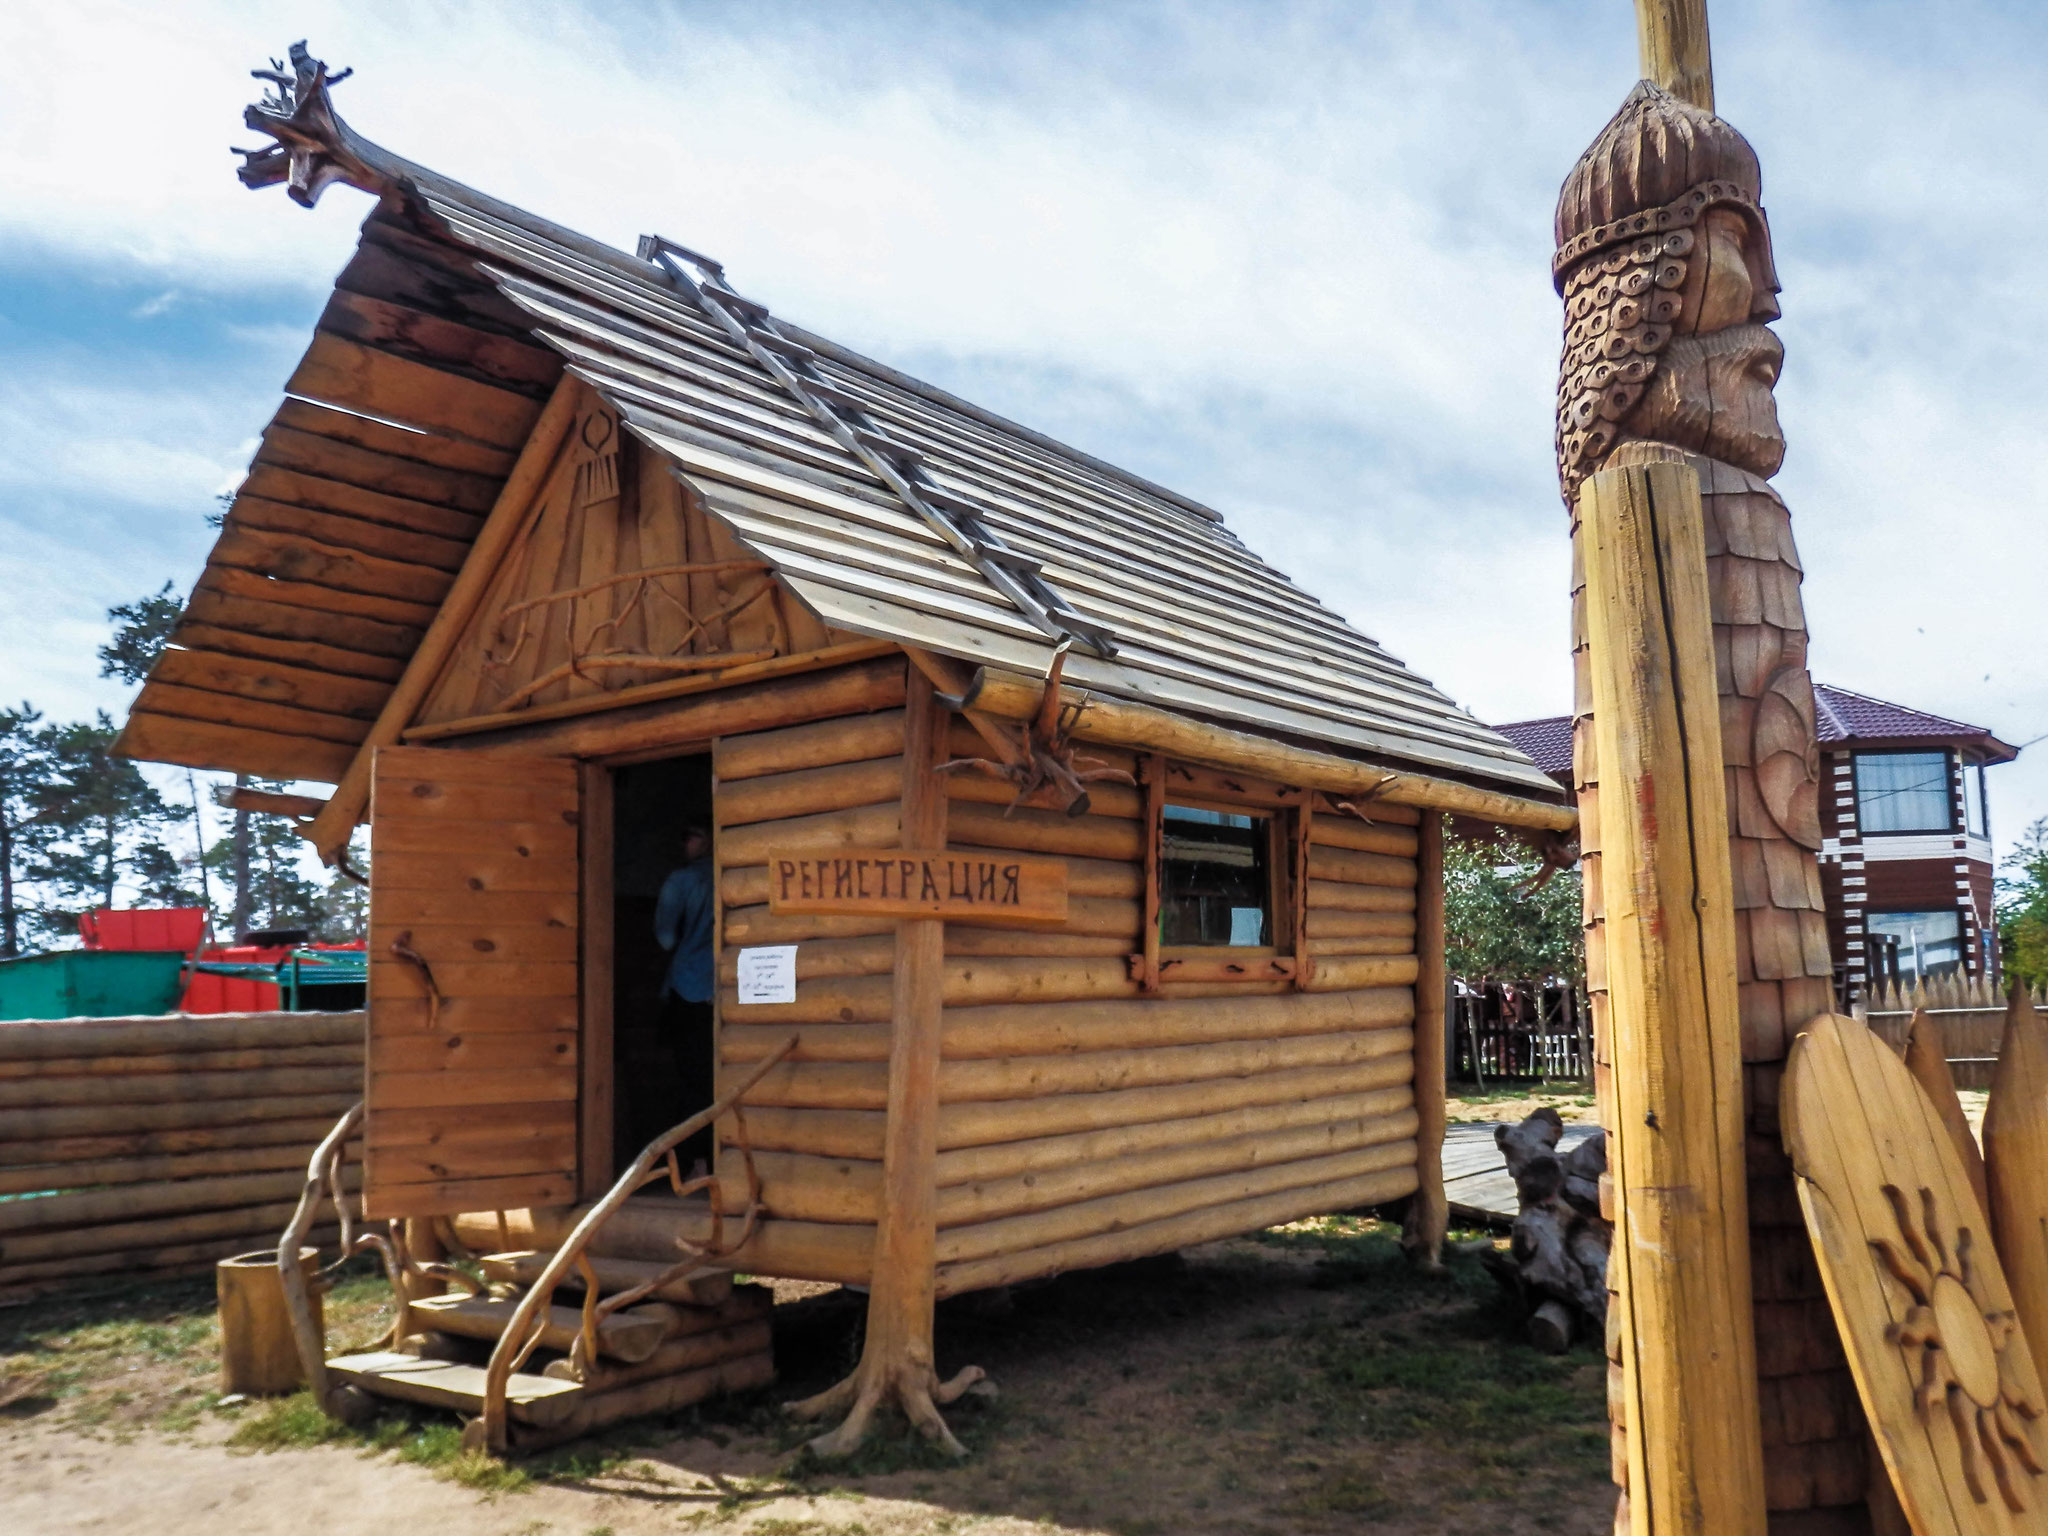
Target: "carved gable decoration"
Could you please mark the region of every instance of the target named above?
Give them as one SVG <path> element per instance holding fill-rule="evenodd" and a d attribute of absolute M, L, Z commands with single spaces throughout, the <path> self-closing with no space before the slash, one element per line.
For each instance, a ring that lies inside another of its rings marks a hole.
<path fill-rule="evenodd" d="M 417 718 L 420 724 L 518 712 L 821 648 L 831 637 L 758 559 L 709 516 L 660 456 L 627 434 L 615 413 L 592 391 L 477 614 Z"/>

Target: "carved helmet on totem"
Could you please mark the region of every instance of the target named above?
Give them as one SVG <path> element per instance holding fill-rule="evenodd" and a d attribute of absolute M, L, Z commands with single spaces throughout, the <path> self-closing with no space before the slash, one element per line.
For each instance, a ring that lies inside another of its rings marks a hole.
<path fill-rule="evenodd" d="M 1584 478 L 1599 468 L 1656 368 L 1682 311 L 1689 263 L 1698 247 L 1697 225 L 1710 209 L 1735 209 L 1749 222 L 1768 289 L 1777 292 L 1757 156 L 1740 133 L 1718 117 L 1642 80 L 1565 179 L 1556 209 L 1553 277 L 1565 305 L 1563 349 L 1558 388 L 1556 443 L 1560 483 L 1568 504 Z"/>

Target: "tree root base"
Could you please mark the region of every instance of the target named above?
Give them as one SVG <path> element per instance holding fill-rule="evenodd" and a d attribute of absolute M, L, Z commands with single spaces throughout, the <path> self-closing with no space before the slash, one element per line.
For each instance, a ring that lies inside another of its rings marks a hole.
<path fill-rule="evenodd" d="M 838 1427 L 807 1442 L 813 1455 L 827 1459 L 849 1456 L 865 1442 L 879 1409 L 892 1402 L 919 1432 L 953 1456 L 965 1458 L 967 1450 L 952 1433 L 938 1409 L 973 1391 L 981 1395 L 994 1395 L 983 1368 L 971 1365 L 942 1383 L 931 1366 L 908 1360 L 881 1366 L 864 1359 L 852 1374 L 822 1394 L 787 1405 L 786 1411 L 799 1420 L 814 1421 L 845 1415 Z"/>

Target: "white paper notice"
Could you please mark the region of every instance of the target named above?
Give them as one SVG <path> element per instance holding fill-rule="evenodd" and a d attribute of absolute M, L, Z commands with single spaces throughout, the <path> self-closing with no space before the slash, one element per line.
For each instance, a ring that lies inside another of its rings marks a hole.
<path fill-rule="evenodd" d="M 737 962 L 737 1000 L 740 1005 L 790 1003 L 796 1002 L 796 945 L 741 948 Z"/>

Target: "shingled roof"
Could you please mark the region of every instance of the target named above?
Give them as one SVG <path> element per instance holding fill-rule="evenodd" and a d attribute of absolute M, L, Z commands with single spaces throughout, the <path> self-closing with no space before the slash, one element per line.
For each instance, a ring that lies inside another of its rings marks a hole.
<path fill-rule="evenodd" d="M 1063 633 L 1080 637 L 1065 674 L 1075 685 L 1374 760 L 1548 798 L 1555 788 L 1524 753 L 1251 552 L 1213 510 L 777 318 L 732 292 L 716 263 L 655 240 L 652 260 L 610 248 L 369 145 L 332 114 L 320 65 L 294 50 L 299 74 L 249 120 L 281 140 L 243 169 L 251 185 L 286 179 L 305 204 L 340 179 L 380 197 L 188 606 L 176 645 L 138 700 L 125 748 L 135 755 L 289 777 L 335 780 L 413 650 L 562 367 L 588 384 L 827 625 L 976 662 L 1041 673 Z M 890 465 L 851 447 L 732 325 L 733 314 L 887 435 Z M 335 684 L 279 702 L 244 677 L 249 659 L 319 669 Z M 913 465 L 924 494 L 907 496 L 893 470 Z"/>
<path fill-rule="evenodd" d="M 2012 761 L 2019 750 L 1996 738 L 1988 729 L 1886 702 L 1826 684 L 1815 684 L 1817 735 L 1822 744 L 1895 743 L 1920 739 L 1973 748 L 1991 762 Z M 1500 724 L 1495 729 L 1525 752 L 1546 773 L 1568 784 L 1572 769 L 1572 721 L 1568 714 Z"/>
<path fill-rule="evenodd" d="M 1930 739 L 1977 748 L 1991 761 L 2011 761 L 2019 750 L 1997 739 L 1987 727 L 1971 725 L 1817 682 L 1815 691 L 1818 738 L 1823 743 L 1846 743 Z"/>

